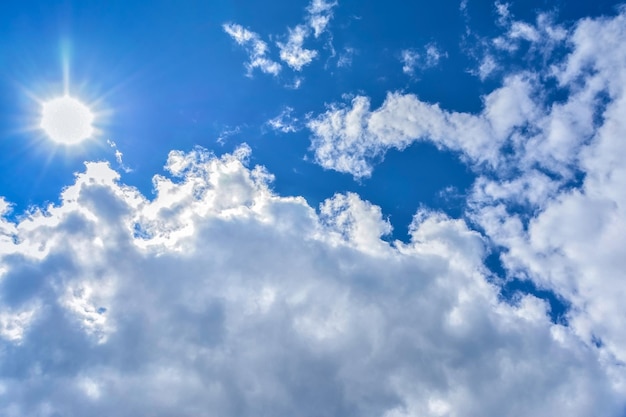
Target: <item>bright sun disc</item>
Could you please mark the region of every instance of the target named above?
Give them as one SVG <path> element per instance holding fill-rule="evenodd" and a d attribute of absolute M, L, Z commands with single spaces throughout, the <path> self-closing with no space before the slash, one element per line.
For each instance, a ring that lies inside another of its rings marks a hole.
<path fill-rule="evenodd" d="M 76 99 L 69 96 L 64 96 L 49 101 L 43 104 L 42 109 L 42 117 L 40 126 L 52 140 L 59 143 L 66 144 L 76 144 L 88 138 L 92 135 L 94 130 L 92 124 L 94 117 L 90 110 L 87 106 Z"/>

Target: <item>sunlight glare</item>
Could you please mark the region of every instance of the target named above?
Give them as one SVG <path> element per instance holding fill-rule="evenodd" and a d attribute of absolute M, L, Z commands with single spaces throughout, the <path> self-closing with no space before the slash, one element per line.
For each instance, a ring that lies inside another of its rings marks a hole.
<path fill-rule="evenodd" d="M 78 100 L 68 95 L 64 95 L 44 103 L 42 107 L 42 117 L 40 126 L 53 141 L 60 143 L 69 145 L 78 143 L 92 136 L 94 129 L 92 125 L 94 118 L 93 114 L 87 106 Z"/>

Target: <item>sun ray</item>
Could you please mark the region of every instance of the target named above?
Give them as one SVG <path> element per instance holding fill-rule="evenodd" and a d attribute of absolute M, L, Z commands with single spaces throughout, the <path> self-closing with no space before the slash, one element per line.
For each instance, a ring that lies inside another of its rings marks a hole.
<path fill-rule="evenodd" d="M 61 60 L 63 75 L 63 91 L 66 96 L 70 95 L 70 45 L 68 40 L 61 41 Z"/>

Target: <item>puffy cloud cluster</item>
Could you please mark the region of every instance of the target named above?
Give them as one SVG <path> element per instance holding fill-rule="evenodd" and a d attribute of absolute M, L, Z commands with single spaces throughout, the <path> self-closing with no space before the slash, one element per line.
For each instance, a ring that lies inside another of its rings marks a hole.
<path fill-rule="evenodd" d="M 525 161 L 540 163 L 552 171 L 542 173 L 528 165 L 519 176 L 507 182 L 483 179 L 476 184 L 474 200 L 475 218 L 497 244 L 507 249 L 503 257 L 504 265 L 513 273 L 526 275 L 544 287 L 554 289 L 573 305 L 570 315 L 571 326 L 585 341 L 601 346 L 605 360 L 623 369 L 626 358 L 626 334 L 622 325 L 626 310 L 621 301 L 626 291 L 624 249 L 626 241 L 626 169 L 620 156 L 626 152 L 626 123 L 623 116 L 626 106 L 625 81 L 626 37 L 626 12 L 613 18 L 587 19 L 578 24 L 569 40 L 572 51 L 561 64 L 554 68 L 554 74 L 560 86 L 569 90 L 569 96 L 563 103 L 553 104 L 551 115 L 543 124 L 549 133 L 530 138 L 523 156 Z M 515 206 L 526 205 L 534 212 L 528 220 L 514 214 Z M 577 187 L 567 186 L 577 177 L 581 178 Z M 623 370 L 618 376 L 624 382 Z"/>
<path fill-rule="evenodd" d="M 120 183 L 118 174 L 105 163 L 89 163 L 73 184 L 63 191 L 59 204 L 32 211 L 16 222 L 0 221 L 0 407 L 3 416 L 204 416 L 315 416 L 488 416 L 617 415 L 625 398 L 609 372 L 615 368 L 599 360 L 603 350 L 587 344 L 570 328 L 550 322 L 544 302 L 527 294 L 512 305 L 501 301 L 484 265 L 485 242 L 463 222 L 435 212 L 418 211 L 410 228 L 411 243 L 382 241 L 391 228 L 378 207 L 352 194 L 337 194 L 315 210 L 301 197 L 281 197 L 270 190 L 272 176 L 261 167 L 247 168 L 249 148 L 243 147 L 219 158 L 199 149 L 188 153 L 170 152 L 166 168 L 169 175 L 154 177 L 155 196 L 149 200 L 136 189 Z"/>
<path fill-rule="evenodd" d="M 535 25 L 512 20 L 505 5 L 499 4 L 501 23 L 507 30 L 497 43 L 512 53 L 519 41 L 529 42 L 527 62 L 544 62 L 543 67 L 506 74 L 501 87 L 483 97 L 484 107 L 480 113 L 461 113 L 442 109 L 439 105 L 424 102 L 412 94 L 390 93 L 379 109 L 371 110 L 368 97 L 358 96 L 348 104 L 334 104 L 323 114 L 311 119 L 308 125 L 312 132 L 312 148 L 321 166 L 361 177 L 371 176 L 374 163 L 390 148 L 404 149 L 416 140 L 430 141 L 440 147 L 456 151 L 475 171 L 478 177 L 469 198 L 467 215 L 498 249 L 508 277 L 532 280 L 538 287 L 552 290 L 571 306 L 567 314 L 568 328 L 593 349 L 599 349 L 602 364 L 610 368 L 613 382 L 625 393 L 626 334 L 624 330 L 626 285 L 624 249 L 626 244 L 626 170 L 622 156 L 626 154 L 626 89 L 626 9 L 620 8 L 616 16 L 582 19 L 568 29 L 552 25 L 545 15 L 540 15 Z"/>

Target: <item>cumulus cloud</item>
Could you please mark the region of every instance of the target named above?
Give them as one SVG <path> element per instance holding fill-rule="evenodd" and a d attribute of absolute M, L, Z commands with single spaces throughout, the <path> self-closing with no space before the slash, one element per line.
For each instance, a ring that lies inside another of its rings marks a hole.
<path fill-rule="evenodd" d="M 567 29 L 552 25 L 540 14 L 537 25 L 513 24 L 508 9 L 501 7 L 502 22 L 511 23 L 506 42 L 518 40 L 537 44 L 536 52 L 545 54 L 540 67 L 505 74 L 502 86 L 483 97 L 483 110 L 478 113 L 458 113 L 424 101 L 412 94 L 390 93 L 379 108 L 371 110 L 368 97 L 358 96 L 351 103 L 330 105 L 326 112 L 309 121 L 315 158 L 322 166 L 359 177 L 371 175 L 373 164 L 381 160 L 389 148 L 402 149 L 417 140 L 427 140 L 442 148 L 456 151 L 474 170 L 478 177 L 470 197 L 467 214 L 494 246 L 498 248 L 507 277 L 532 280 L 538 287 L 553 291 L 570 306 L 566 316 L 569 328 L 590 348 L 599 350 L 601 364 L 610 368 L 611 380 L 625 392 L 626 334 L 622 329 L 626 312 L 622 301 L 626 291 L 624 249 L 626 245 L 626 170 L 620 156 L 626 154 L 625 94 L 626 12 L 622 7 L 616 16 L 583 19 Z M 568 53 L 551 55 L 557 45 Z M 553 98 L 557 89 L 563 95 L 557 100 Z"/>
<path fill-rule="evenodd" d="M 170 152 L 165 174 L 153 177 L 154 194 L 148 197 L 120 181 L 120 175 L 106 163 L 91 162 L 60 195 L 59 203 L 7 218 L 12 206 L 0 197 L 0 408 L 2 416 L 252 416 L 265 415 L 288 416 L 621 416 L 626 406 L 625 262 L 626 232 L 626 141 L 626 83 L 626 11 L 614 17 L 583 20 L 567 31 L 565 56 L 549 59 L 544 68 L 507 74 L 498 88 L 483 97 L 483 109 L 477 113 L 454 112 L 410 94 L 390 92 L 380 107 L 372 109 L 368 97 L 358 96 L 348 103 L 330 105 L 326 112 L 308 120 L 316 160 L 324 167 L 366 178 L 389 148 L 403 149 L 419 139 L 456 152 L 477 174 L 464 220 L 420 208 L 409 226 L 409 242 L 390 241 L 392 226 L 380 207 L 354 193 L 338 193 L 314 208 L 301 196 L 283 197 L 271 190 L 273 175 L 261 166 L 249 167 L 250 148 L 245 145 L 219 157 L 201 149 Z M 551 322 L 547 303 L 526 293 L 505 302 L 485 261 L 490 246 L 499 247 L 506 278 L 524 278 L 556 293 L 571 305 L 562 324 Z M 237 24 L 223 26 L 236 42 L 265 58 L 267 46 L 258 36 Z M 541 33 L 536 26 L 516 28 L 508 37 L 532 43 Z M 324 1 L 311 2 L 310 15 L 326 13 Z M 289 108 L 273 127 L 288 130 Z M 550 99 L 554 83 L 560 90 L 559 101 Z M 501 21 L 510 22 L 508 10 L 502 4 Z M 327 25 L 322 18 L 316 23 L 322 32 Z"/>
<path fill-rule="evenodd" d="M 466 113 L 443 109 L 439 104 L 422 101 L 415 95 L 391 91 L 378 109 L 370 109 L 368 97 L 359 95 L 349 103 L 332 103 L 326 112 L 312 118 L 308 125 L 312 133 L 312 148 L 319 163 L 324 167 L 353 174 L 357 178 L 371 175 L 373 163 L 378 162 L 389 148 L 403 149 L 418 140 L 428 140 L 443 148 L 457 151 L 474 165 L 500 169 L 508 167 L 511 157 L 524 168 L 537 165 L 544 169 L 565 177 L 573 175 L 580 147 L 592 137 L 595 127 L 594 117 L 604 104 L 598 94 L 601 90 L 580 89 L 577 83 L 581 80 L 569 77 L 568 60 L 575 60 L 589 45 L 576 45 L 577 31 L 569 38 L 562 38 L 566 32 L 563 28 L 550 26 L 548 20 L 539 19 L 545 26 L 542 32 L 556 34 L 550 38 L 567 46 L 574 44 L 575 48 L 564 58 L 548 60 L 539 69 L 526 69 L 505 74 L 501 86 L 483 97 L 483 110 L 479 113 Z M 554 81 L 571 93 L 567 102 L 550 101 L 548 92 L 554 90 Z M 419 57 L 415 52 L 405 51 L 405 71 L 411 72 Z M 495 63 L 489 60 L 483 70 L 485 76 L 492 70 Z M 548 53 L 554 49 L 546 46 L 540 53 Z M 620 33 L 612 34 L 619 39 Z"/>
<path fill-rule="evenodd" d="M 556 80 L 570 92 L 566 102 L 553 105 L 553 116 L 544 123 L 550 133 L 542 137 L 532 137 L 522 159 L 543 161 L 548 166 L 559 166 L 563 177 L 545 176 L 533 170 L 524 170 L 513 182 L 497 184 L 486 180 L 476 187 L 474 202 L 477 206 L 476 217 L 495 242 L 507 248 L 501 259 L 511 272 L 523 274 L 540 285 L 554 290 L 573 304 L 569 317 L 572 327 L 587 342 L 602 345 L 605 361 L 623 364 L 626 360 L 625 335 L 616 317 L 623 317 L 626 313 L 620 301 L 626 289 L 623 278 L 624 262 L 622 254 L 625 234 L 626 176 L 623 163 L 617 160 L 626 150 L 623 139 L 626 129 L 622 114 L 626 109 L 623 79 L 626 75 L 622 61 L 626 55 L 624 28 L 626 17 L 623 10 L 617 17 L 582 20 L 575 28 L 569 41 L 572 45 L 572 52 L 554 68 Z M 521 198 L 535 214 L 527 220 L 511 214 Z M 564 183 L 575 171 L 584 178 L 574 189 Z M 536 186 L 517 187 L 515 183 L 540 184 Z M 568 161 L 567 167 L 558 162 Z M 615 377 L 624 380 L 624 374 Z"/>
<path fill-rule="evenodd" d="M 437 104 L 426 103 L 413 94 L 389 93 L 383 104 L 377 110 L 371 110 L 369 97 L 357 96 L 348 104 L 332 104 L 326 112 L 309 120 L 308 126 L 312 133 L 312 147 L 316 159 L 323 167 L 349 173 L 358 178 L 370 176 L 373 168 L 372 163 L 383 156 L 389 148 L 404 149 L 416 140 L 429 140 L 441 147 L 463 152 L 470 160 L 478 164 L 487 164 L 494 167 L 501 165 L 502 161 L 500 150 L 515 131 L 527 125 L 538 116 L 531 98 L 534 92 L 532 80 L 528 74 L 518 74 L 507 79 L 504 86 L 484 97 L 485 107 L 483 112 L 477 115 L 444 110 Z"/>
<path fill-rule="evenodd" d="M 249 55 L 249 60 L 245 65 L 247 69 L 247 75 L 251 76 L 256 67 L 263 72 L 277 76 L 281 70 L 281 65 L 267 57 L 268 49 L 268 45 L 262 40 L 258 34 L 251 31 L 238 24 L 232 23 L 227 23 L 222 26 L 224 31 L 234 39 L 236 43 L 246 48 Z"/>
<path fill-rule="evenodd" d="M 324 415 L 439 416 L 616 415 L 624 401 L 610 375 L 608 365 L 598 360 L 599 349 L 585 345 L 568 327 L 550 322 L 545 303 L 527 294 L 512 304 L 502 302 L 482 263 L 486 253 L 483 238 L 461 221 L 425 210 L 418 211 L 410 227 L 410 243 L 382 241 L 392 228 L 380 208 L 354 194 L 336 194 L 315 210 L 301 197 L 282 197 L 271 191 L 272 175 L 261 167 L 247 168 L 250 150 L 245 146 L 218 158 L 199 148 L 189 153 L 171 151 L 166 167 L 167 175 L 154 177 L 155 194 L 151 200 L 119 181 L 119 175 L 105 163 L 91 163 L 61 195 L 60 204 L 33 211 L 14 223 L 2 218 L 0 298 L 0 407 L 6 416 L 42 415 L 191 416 Z"/>

